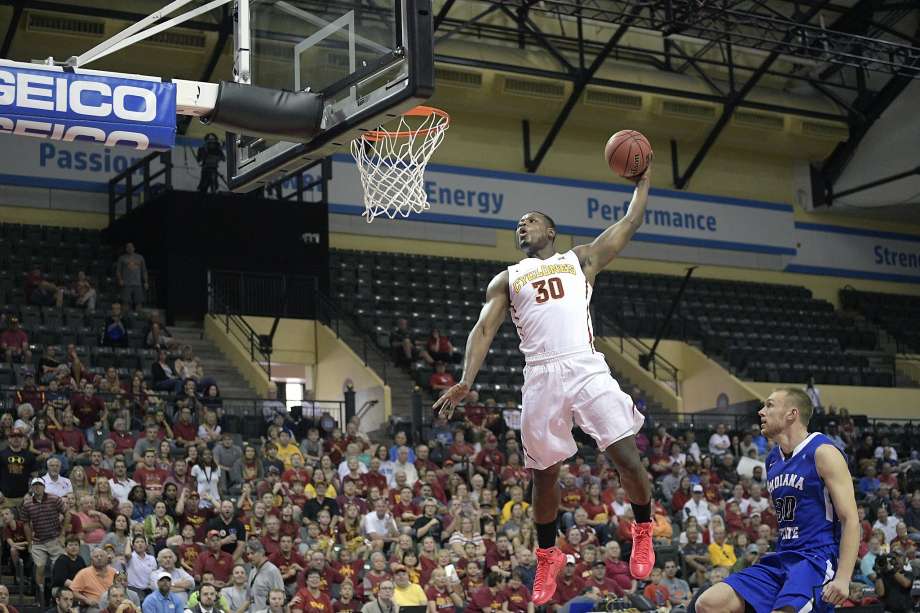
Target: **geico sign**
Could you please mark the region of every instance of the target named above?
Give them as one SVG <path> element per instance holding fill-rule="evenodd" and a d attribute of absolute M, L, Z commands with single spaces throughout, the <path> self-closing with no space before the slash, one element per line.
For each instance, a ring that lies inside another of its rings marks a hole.
<path fill-rule="evenodd" d="M 105 82 L 86 80 L 78 80 L 21 72 L 12 72 L 0 69 L 0 106 L 14 106 L 19 109 L 48 111 L 73 114 L 86 117 L 111 119 L 116 118 L 131 122 L 143 123 L 153 121 L 157 115 L 157 99 L 154 92 L 141 87 L 124 84 L 112 86 Z M 139 109 L 128 108 L 128 102 L 131 98 L 144 102 L 140 105 L 135 103 L 130 106 Z"/>
<path fill-rule="evenodd" d="M 109 146 L 124 146 L 146 151 L 151 145 L 149 130 L 156 126 L 158 98 L 155 92 L 150 89 L 126 83 L 110 83 L 99 80 L 82 80 L 79 75 L 55 76 L 0 69 L 0 133 L 65 141 L 90 140 Z"/>

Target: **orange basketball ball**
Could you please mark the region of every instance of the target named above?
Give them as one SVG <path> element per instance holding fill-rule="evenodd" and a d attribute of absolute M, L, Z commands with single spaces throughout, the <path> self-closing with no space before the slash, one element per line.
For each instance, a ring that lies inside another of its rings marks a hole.
<path fill-rule="evenodd" d="M 642 175 L 648 167 L 653 154 L 650 144 L 646 137 L 636 130 L 622 130 L 611 136 L 605 147 L 605 157 L 610 168 L 619 176 L 629 179 Z"/>

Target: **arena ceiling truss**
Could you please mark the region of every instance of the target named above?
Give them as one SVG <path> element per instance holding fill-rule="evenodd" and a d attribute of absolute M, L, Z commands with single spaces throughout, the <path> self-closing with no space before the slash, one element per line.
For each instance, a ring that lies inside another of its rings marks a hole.
<path fill-rule="evenodd" d="M 888 106 L 920 72 L 920 0 L 433 0 L 436 62 L 566 81 L 572 84 L 568 98 L 539 144 L 531 147 L 532 134 L 526 120 L 522 127 L 527 171 L 536 173 L 588 84 L 721 104 L 721 113 L 685 169 L 673 168 L 675 187 L 685 188 L 736 110 L 744 108 L 848 124 L 850 136 L 817 168 L 830 186 L 842 172 L 863 135 Z M 0 0 L 0 4 L 13 7 L 13 16 L 0 45 L 0 58 L 7 55 L 24 9 L 34 9 L 135 21 L 145 15 L 129 2 L 117 8 L 51 0 Z M 600 68 L 611 59 L 666 73 L 694 77 L 703 87 L 689 89 L 638 81 L 609 79 Z M 548 61 L 540 68 L 513 61 L 492 61 L 452 52 L 451 41 L 490 43 L 544 55 Z M 768 87 L 776 91 L 816 91 L 833 103 L 836 113 L 782 103 L 766 103 L 749 96 L 756 87 Z M 230 13 L 215 11 L 186 26 L 220 33 L 200 80 L 209 81 L 233 28 Z M 358 19 L 373 20 L 385 15 L 387 0 L 335 0 L 335 6 L 354 5 Z M 288 0 L 321 16 L 331 0 Z"/>

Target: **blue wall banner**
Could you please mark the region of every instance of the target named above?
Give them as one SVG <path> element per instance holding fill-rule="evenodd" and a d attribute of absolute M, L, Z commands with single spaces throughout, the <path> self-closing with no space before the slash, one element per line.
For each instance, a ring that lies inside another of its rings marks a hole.
<path fill-rule="evenodd" d="M 431 210 L 408 219 L 500 228 L 514 228 L 522 215 L 534 209 L 544 212 L 553 217 L 559 232 L 583 236 L 595 236 L 625 215 L 633 190 L 630 186 L 436 164 L 429 164 L 425 177 L 425 186 Z M 653 188 L 643 224 L 633 240 L 665 244 L 781 255 L 795 255 L 792 206 L 787 204 L 711 196 Z M 335 155 L 333 167 L 333 180 L 330 187 L 330 211 L 356 215 L 364 211 L 363 194 L 356 166 L 347 155 Z"/>
<path fill-rule="evenodd" d="M 788 263 L 785 270 L 792 272 L 915 283 L 920 282 L 920 236 L 811 223 L 795 222 L 795 231 L 799 246 L 796 256 Z"/>
<path fill-rule="evenodd" d="M 0 134 L 33 137 L 65 142 L 86 141 L 110 147 L 128 147 L 139 151 L 171 148 L 175 142 L 176 120 L 176 94 L 174 84 L 90 71 L 66 71 L 56 67 L 0 61 Z"/>

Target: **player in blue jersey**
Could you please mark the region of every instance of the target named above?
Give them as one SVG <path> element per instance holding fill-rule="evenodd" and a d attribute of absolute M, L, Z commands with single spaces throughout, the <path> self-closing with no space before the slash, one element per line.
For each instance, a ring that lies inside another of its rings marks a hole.
<path fill-rule="evenodd" d="M 697 613 L 768 613 L 772 612 L 811 613 L 831 611 L 848 597 L 850 581 L 858 553 L 859 527 L 853 486 L 845 456 L 826 435 L 806 431 L 814 408 L 807 394 L 799 388 L 780 388 L 770 395 L 759 412 L 762 433 L 777 444 L 766 459 L 768 488 L 776 511 L 778 530 L 776 551 L 764 556 L 760 562 L 731 576 L 709 588 L 698 597 L 695 608 Z"/>

